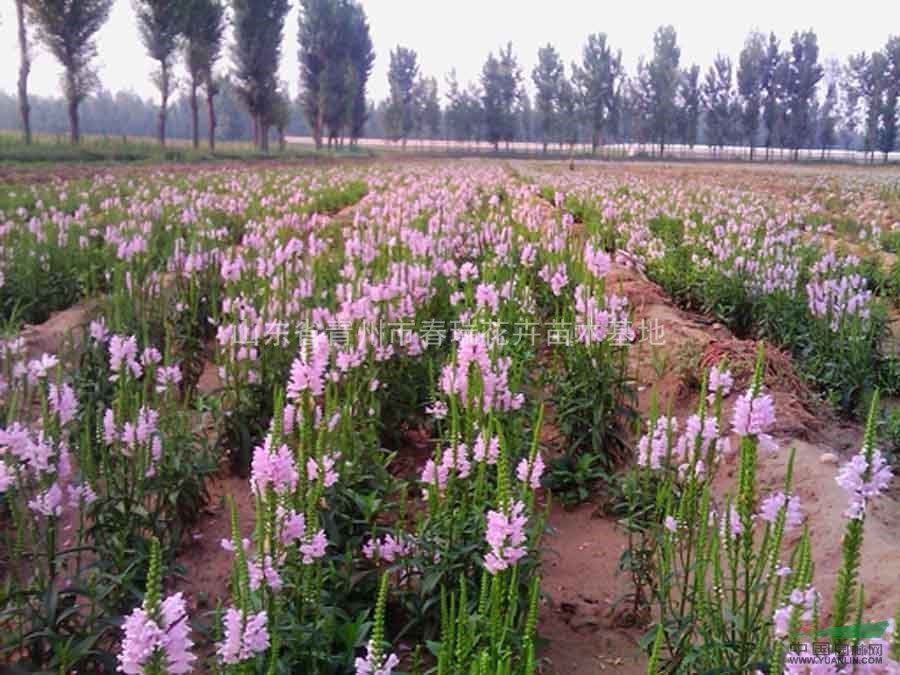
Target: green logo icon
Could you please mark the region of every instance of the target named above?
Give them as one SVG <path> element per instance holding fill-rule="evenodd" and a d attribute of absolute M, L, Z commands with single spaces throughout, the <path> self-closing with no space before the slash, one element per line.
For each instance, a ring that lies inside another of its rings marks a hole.
<path fill-rule="evenodd" d="M 890 621 L 885 621 L 861 624 L 841 626 L 802 633 L 799 635 L 804 636 L 826 637 L 852 639 L 872 639 L 881 637 L 887 629 Z"/>

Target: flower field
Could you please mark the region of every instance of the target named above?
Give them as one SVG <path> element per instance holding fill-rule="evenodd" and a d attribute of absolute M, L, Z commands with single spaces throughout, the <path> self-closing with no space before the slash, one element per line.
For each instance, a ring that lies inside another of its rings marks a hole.
<path fill-rule="evenodd" d="M 14 672 L 167 674 L 188 673 L 520 674 L 525 673 L 900 673 L 900 507 L 893 475 L 900 460 L 900 173 L 632 165 L 413 161 L 114 173 L 0 187 L 0 627 L 0 660 Z M 817 630 L 871 624 L 874 629 L 814 635 Z"/>

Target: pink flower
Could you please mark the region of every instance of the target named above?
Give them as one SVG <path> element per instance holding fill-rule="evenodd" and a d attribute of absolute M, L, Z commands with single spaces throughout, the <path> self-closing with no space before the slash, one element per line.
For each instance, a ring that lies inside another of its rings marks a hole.
<path fill-rule="evenodd" d="M 670 515 L 665 517 L 664 525 L 666 529 L 673 533 L 677 532 L 678 523 L 676 519 Z"/>
<path fill-rule="evenodd" d="M 514 564 L 526 555 L 525 540 L 525 527 L 527 523 L 527 517 L 524 513 L 524 504 L 517 500 L 508 514 L 496 511 L 488 511 L 487 520 L 486 540 L 490 547 L 490 551 L 485 557 L 484 562 L 485 566 L 491 574 L 496 574 Z"/>
<path fill-rule="evenodd" d="M 145 667 L 154 655 L 160 654 L 164 671 L 176 675 L 192 672 L 192 665 L 196 658 L 191 652 L 193 644 L 190 638 L 190 627 L 187 617 L 185 602 L 180 592 L 164 599 L 159 608 L 161 626 L 151 619 L 143 607 L 136 608 L 126 619 L 123 626 L 125 635 L 119 657 L 120 671 L 129 675 L 142 675 Z"/>
<path fill-rule="evenodd" d="M 105 320 L 102 316 L 100 319 L 91 322 L 89 328 L 90 335 L 92 339 L 100 343 L 105 343 L 109 336 Z"/>
<path fill-rule="evenodd" d="M 836 478 L 838 485 L 843 488 L 848 495 L 849 504 L 846 516 L 853 519 L 861 519 L 865 511 L 868 499 L 880 496 L 888 487 L 892 478 L 891 469 L 879 449 L 872 450 L 872 460 L 870 468 L 864 448 L 849 461 L 842 466 Z"/>
<path fill-rule="evenodd" d="M 433 487 L 437 488 L 438 493 L 442 493 L 446 486 L 449 472 L 446 466 L 437 466 L 433 460 L 429 459 L 423 468 L 420 478 L 421 482 L 426 483 L 425 491 Z"/>
<path fill-rule="evenodd" d="M 485 462 L 490 465 L 495 465 L 499 456 L 499 438 L 493 435 L 486 444 L 484 437 L 479 435 L 473 446 L 473 459 L 477 462 Z"/>
<path fill-rule="evenodd" d="M 325 556 L 328 542 L 327 538 L 323 530 L 318 530 L 309 541 L 300 545 L 300 551 L 302 555 L 302 560 L 303 564 L 311 564 L 316 560 Z"/>
<path fill-rule="evenodd" d="M 125 620 L 123 626 L 125 636 L 119 656 L 119 670 L 128 675 L 143 675 L 144 667 L 160 646 L 162 640 L 163 632 L 157 624 L 149 618 L 143 609 L 139 607 L 133 610 Z"/>
<path fill-rule="evenodd" d="M 426 413 L 435 417 L 435 419 L 444 419 L 448 413 L 448 408 L 446 403 L 442 401 L 436 401 L 430 406 L 426 407 Z"/>
<path fill-rule="evenodd" d="M 104 441 L 108 446 L 116 443 L 118 436 L 118 432 L 115 419 L 114 411 L 111 409 L 107 409 L 104 414 L 103 425 L 104 437 Z"/>
<path fill-rule="evenodd" d="M 788 531 L 801 525 L 804 517 L 800 504 L 800 499 L 796 496 L 786 496 L 782 491 L 768 496 L 761 504 L 759 516 L 765 521 L 771 523 L 775 523 L 781 511 L 786 508 L 785 527 Z"/>
<path fill-rule="evenodd" d="M 749 389 L 736 401 L 733 413 L 732 424 L 733 433 L 743 436 L 755 436 L 761 448 L 770 452 L 777 450 L 777 445 L 772 437 L 767 433 L 775 423 L 775 413 L 774 402 L 771 396 L 767 394 L 760 394 L 753 398 Z"/>
<path fill-rule="evenodd" d="M 775 415 L 774 402 L 771 396 L 767 394 L 760 394 L 753 398 L 749 389 L 736 402 L 733 414 L 732 425 L 734 433 L 742 436 L 763 434 L 770 430 L 775 422 Z"/>
<path fill-rule="evenodd" d="M 29 509 L 48 517 L 53 516 L 60 516 L 62 512 L 62 507 L 63 493 L 58 483 L 55 482 L 46 492 L 38 495 L 28 502 Z"/>
<path fill-rule="evenodd" d="M 730 370 L 721 369 L 716 365 L 710 370 L 708 382 L 708 389 L 709 393 L 707 399 L 711 404 L 715 401 L 717 392 L 720 392 L 723 399 L 730 393 L 734 383 L 733 377 Z"/>
<path fill-rule="evenodd" d="M 235 548 L 232 540 L 227 538 L 222 538 L 220 541 L 220 547 L 224 550 L 228 552 L 235 552 Z M 248 538 L 243 538 L 241 543 L 242 547 L 245 552 L 249 552 L 253 543 Z"/>
<path fill-rule="evenodd" d="M 109 380 L 114 382 L 118 380 L 119 375 L 125 370 L 130 370 L 136 379 L 141 377 L 143 371 L 141 366 L 137 361 L 137 354 L 138 350 L 137 341 L 135 336 L 126 337 L 118 335 L 113 335 L 110 339 L 109 343 L 110 363 L 110 369 L 113 373 Z"/>
<path fill-rule="evenodd" d="M 255 448 L 251 466 L 251 487 L 255 494 L 261 495 L 265 493 L 267 485 L 271 484 L 278 495 L 295 490 L 299 477 L 293 456 L 287 445 L 283 444 L 276 451 L 272 447 L 272 440 L 271 435 L 266 437 L 264 444 Z"/>
<path fill-rule="evenodd" d="M 162 617 L 162 627 L 165 632 L 162 647 L 166 655 L 166 671 L 174 675 L 192 672 L 192 665 L 196 658 L 191 652 L 193 645 L 190 635 L 191 628 L 189 624 L 185 602 L 181 593 L 177 593 L 168 597 L 161 603 L 160 610 Z"/>
<path fill-rule="evenodd" d="M 788 635 L 790 619 L 794 608 L 790 605 L 786 605 L 776 609 L 773 616 L 774 626 L 774 633 L 776 638 L 783 638 Z"/>
<path fill-rule="evenodd" d="M 169 388 L 177 387 L 182 381 L 182 374 L 178 365 L 164 366 L 158 369 L 156 373 L 156 392 L 162 394 L 166 392 Z"/>
<path fill-rule="evenodd" d="M 59 361 L 57 357 L 51 354 L 44 353 L 41 357 L 30 362 L 28 366 L 29 373 L 34 381 L 48 377 L 51 371 L 58 365 Z"/>
<path fill-rule="evenodd" d="M 662 462 L 667 455 L 670 431 L 673 437 L 678 427 L 678 421 L 673 418 L 660 417 L 656 420 L 656 425 L 652 432 L 643 436 L 638 443 L 638 452 L 637 461 L 639 466 L 645 467 L 649 466 L 651 469 L 658 470 L 662 468 Z"/>
<path fill-rule="evenodd" d="M 790 620 L 795 610 L 800 612 L 799 617 L 801 621 L 808 621 L 812 619 L 814 609 L 819 601 L 819 593 L 811 586 L 805 591 L 796 588 L 790 595 L 787 604 L 776 609 L 773 616 L 775 638 L 783 638 L 788 635 Z"/>
<path fill-rule="evenodd" d="M 0 494 L 5 493 L 15 481 L 15 473 L 8 464 L 0 460 Z"/>
<path fill-rule="evenodd" d="M 480 283 L 476 289 L 475 298 L 477 307 L 483 307 L 489 309 L 495 313 L 499 311 L 499 296 L 494 285 L 487 283 Z"/>
<path fill-rule="evenodd" d="M 393 670 L 400 662 L 398 657 L 392 653 L 385 658 L 382 663 L 375 663 L 375 657 L 372 640 L 367 645 L 367 653 L 365 658 L 357 657 L 355 661 L 356 675 L 392 675 Z"/>
<path fill-rule="evenodd" d="M 81 485 L 70 485 L 68 489 L 70 504 L 78 508 L 82 503 L 88 505 L 96 501 L 97 495 L 89 485 L 86 483 Z"/>
<path fill-rule="evenodd" d="M 721 536 L 724 537 L 728 533 L 732 539 L 736 538 L 742 534 L 744 530 L 740 515 L 736 508 L 732 505 L 727 513 L 723 513 L 721 518 L 720 529 Z M 730 531 L 726 533 L 726 524 Z"/>
<path fill-rule="evenodd" d="M 277 592 L 282 588 L 283 584 L 281 577 L 273 565 L 271 556 L 267 555 L 260 560 L 247 561 L 249 580 L 249 585 L 251 590 L 257 590 L 264 580 L 270 589 Z"/>
<path fill-rule="evenodd" d="M 528 460 L 523 458 L 517 466 L 517 477 L 521 482 L 530 484 L 531 487 L 536 490 L 540 488 L 541 482 L 541 478 L 545 468 L 544 462 L 539 451 L 536 455 L 533 463 L 529 463 Z"/>
<path fill-rule="evenodd" d="M 73 420 L 77 412 L 78 404 L 74 390 L 69 384 L 63 384 L 60 388 L 51 383 L 48 388 L 48 400 L 51 411 L 59 416 L 60 425 L 64 426 Z"/>
<path fill-rule="evenodd" d="M 442 457 L 442 465 L 449 471 L 454 470 L 460 478 L 465 478 L 470 475 L 471 467 L 468 450 L 465 444 L 460 443 L 454 448 L 447 448 Z"/>
<path fill-rule="evenodd" d="M 160 413 L 145 406 L 142 406 L 138 414 L 138 420 L 134 430 L 136 443 L 143 444 L 147 443 L 156 432 Z"/>
<path fill-rule="evenodd" d="M 363 548 L 363 553 L 366 558 L 370 560 L 377 558 L 391 564 L 398 558 L 406 555 L 409 551 L 409 546 L 400 539 L 390 534 L 386 534 L 382 540 L 376 539 L 369 539 Z"/>
<path fill-rule="evenodd" d="M 159 350 L 151 346 L 145 348 L 141 355 L 141 363 L 145 366 L 158 365 L 162 360 L 162 356 L 159 351 Z"/>
<path fill-rule="evenodd" d="M 584 245 L 584 260 L 587 270 L 595 277 L 599 279 L 605 277 L 611 269 L 611 258 L 606 252 L 599 248 L 594 248 L 589 241 Z"/>
<path fill-rule="evenodd" d="M 267 630 L 267 615 L 265 611 L 244 617 L 238 609 L 230 608 L 226 611 L 224 619 L 225 629 L 224 640 L 217 645 L 217 653 L 224 664 L 236 664 L 246 660 L 268 649 L 269 645 L 269 638 Z"/>
<path fill-rule="evenodd" d="M 311 342 L 311 346 L 304 344 L 300 354 L 292 363 L 289 383 L 287 389 L 287 398 L 291 401 L 297 401 L 305 391 L 309 391 L 313 396 L 320 396 L 324 391 L 324 375 L 329 361 L 330 349 L 327 336 L 323 333 L 314 333 Z"/>
<path fill-rule="evenodd" d="M 249 617 L 246 622 L 243 637 L 243 646 L 242 651 L 248 652 L 248 657 L 256 653 L 260 653 L 268 649 L 269 643 L 269 638 L 267 630 L 267 615 L 264 610 L 254 615 Z"/>
<path fill-rule="evenodd" d="M 324 487 L 328 488 L 334 485 L 338 480 L 338 475 L 334 468 L 335 466 L 335 458 L 330 455 L 324 455 L 321 460 Z M 315 481 L 319 478 L 320 467 L 319 463 L 313 458 L 307 459 L 307 476 L 310 481 Z"/>
<path fill-rule="evenodd" d="M 305 514 L 293 511 L 287 512 L 279 507 L 279 517 L 283 519 L 281 538 L 283 544 L 289 544 L 304 538 L 306 529 L 305 520 Z"/>

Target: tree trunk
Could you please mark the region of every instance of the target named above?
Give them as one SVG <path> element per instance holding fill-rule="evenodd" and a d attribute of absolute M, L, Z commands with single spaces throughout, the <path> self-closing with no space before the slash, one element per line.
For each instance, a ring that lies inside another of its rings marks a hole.
<path fill-rule="evenodd" d="M 260 150 L 265 153 L 268 153 L 269 149 L 269 126 L 260 119 L 260 124 L 259 122 L 260 130 Z"/>
<path fill-rule="evenodd" d="M 259 149 L 260 143 L 259 116 L 255 113 L 251 113 L 252 126 L 253 132 L 253 144 L 255 149 Z"/>
<path fill-rule="evenodd" d="M 160 87 L 161 99 L 157 122 L 158 141 L 160 146 L 164 147 L 166 143 L 166 132 L 167 108 L 169 93 L 169 71 L 168 64 L 162 62 L 160 68 Z"/>
<path fill-rule="evenodd" d="M 318 151 L 322 146 L 322 136 L 324 124 L 324 107 L 321 95 L 319 98 L 315 123 L 313 131 L 316 148 Z"/>
<path fill-rule="evenodd" d="M 190 103 L 192 119 L 192 135 L 193 147 L 196 151 L 199 147 L 199 114 L 197 92 L 197 83 L 196 76 L 192 76 L 190 87 Z"/>
<path fill-rule="evenodd" d="M 160 108 L 157 115 L 157 136 L 159 145 L 163 147 L 165 146 L 166 129 L 166 118 L 165 105 L 161 104 Z"/>
<path fill-rule="evenodd" d="M 754 158 L 754 152 L 755 148 L 753 142 L 752 143 L 751 141 L 749 151 L 750 149 L 749 156 L 750 162 L 753 162 Z"/>
<path fill-rule="evenodd" d="M 215 131 L 217 122 L 214 107 L 214 95 L 211 89 L 207 88 L 207 107 L 209 127 L 208 131 L 209 135 L 209 148 L 210 152 L 215 152 Z"/>
<path fill-rule="evenodd" d="M 70 128 L 70 140 L 73 145 L 78 145 L 80 142 L 80 136 L 78 112 L 78 103 L 74 96 L 70 96 L 68 103 L 68 112 Z"/>
<path fill-rule="evenodd" d="M 18 92 L 20 112 L 22 119 L 24 137 L 25 143 L 30 145 L 32 141 L 32 136 L 30 120 L 30 107 L 28 96 L 27 83 L 31 65 L 28 47 L 24 8 L 24 0 L 16 0 L 16 5 L 18 25 L 18 35 L 20 50 L 20 63 L 18 83 Z"/>

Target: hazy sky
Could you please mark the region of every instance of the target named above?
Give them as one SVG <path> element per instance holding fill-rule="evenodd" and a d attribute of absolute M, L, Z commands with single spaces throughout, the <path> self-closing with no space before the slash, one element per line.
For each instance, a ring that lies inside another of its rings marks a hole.
<path fill-rule="evenodd" d="M 900 34 L 900 3 L 895 0 L 855 0 L 846 4 L 806 0 L 754 0 L 744 3 L 721 1 L 635 0 L 616 3 L 585 0 L 361 0 L 369 18 L 377 55 L 369 96 L 379 100 L 387 95 L 386 75 L 390 49 L 401 43 L 418 51 L 422 73 L 437 76 L 443 93 L 445 74 L 455 66 L 461 83 L 477 77 L 487 54 L 511 39 L 530 88 L 530 76 L 539 46 L 551 42 L 560 51 L 568 69 L 570 61 L 578 59 L 587 34 L 606 31 L 613 46 L 621 49 L 628 72 L 633 73 L 639 56 L 651 52 L 653 31 L 661 24 L 674 24 L 682 51 L 682 64 L 697 63 L 705 70 L 719 51 L 736 58 L 749 29 L 774 30 L 784 43 L 795 29 L 813 28 L 818 34 L 821 56 L 843 59 L 851 53 L 883 47 L 890 33 Z M 146 97 L 155 94 L 149 78 L 153 65 L 141 45 L 135 23 L 131 0 L 115 0 L 110 19 L 98 35 L 100 79 L 108 90 L 131 89 Z M 14 0 L 0 0 L 0 90 L 15 93 L 18 63 Z M 35 50 L 29 90 L 40 95 L 57 94 L 60 70 L 52 56 L 38 46 Z M 297 89 L 296 26 L 298 10 L 294 6 L 286 22 L 281 75 L 294 94 Z"/>

